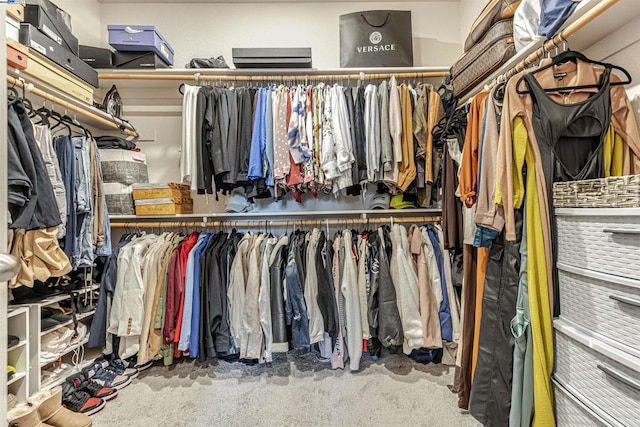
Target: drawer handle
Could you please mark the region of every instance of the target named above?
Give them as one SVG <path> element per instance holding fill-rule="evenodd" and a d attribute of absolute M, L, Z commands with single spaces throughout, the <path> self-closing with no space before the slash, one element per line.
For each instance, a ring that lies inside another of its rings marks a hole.
<path fill-rule="evenodd" d="M 635 391 L 640 392 L 640 382 L 622 372 L 619 371 L 606 365 L 602 365 L 598 364 L 597 368 L 604 372 L 606 375 L 634 389 Z"/>
<path fill-rule="evenodd" d="M 623 234 L 640 235 L 640 228 L 636 229 L 628 229 L 608 228 L 604 228 L 603 231 L 604 233 L 619 234 Z"/>
<path fill-rule="evenodd" d="M 615 295 L 610 295 L 609 298 L 619 302 L 630 305 L 640 308 L 640 300 L 638 300 L 631 298 L 623 296 Z"/>

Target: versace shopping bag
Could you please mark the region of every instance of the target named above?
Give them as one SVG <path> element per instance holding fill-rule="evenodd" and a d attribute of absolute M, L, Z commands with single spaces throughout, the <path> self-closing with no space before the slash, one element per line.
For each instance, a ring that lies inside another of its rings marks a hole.
<path fill-rule="evenodd" d="M 342 68 L 365 67 L 396 67 L 413 66 L 411 11 L 378 10 L 357 12 L 340 16 L 340 64 Z"/>

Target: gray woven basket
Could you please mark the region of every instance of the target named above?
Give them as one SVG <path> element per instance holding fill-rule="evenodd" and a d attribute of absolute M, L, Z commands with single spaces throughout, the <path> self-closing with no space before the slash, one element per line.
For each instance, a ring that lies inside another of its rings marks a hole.
<path fill-rule="evenodd" d="M 589 180 L 555 183 L 553 185 L 553 199 L 555 208 L 633 208 L 640 207 L 640 175 L 629 175 L 631 176 L 613 177 Z"/>

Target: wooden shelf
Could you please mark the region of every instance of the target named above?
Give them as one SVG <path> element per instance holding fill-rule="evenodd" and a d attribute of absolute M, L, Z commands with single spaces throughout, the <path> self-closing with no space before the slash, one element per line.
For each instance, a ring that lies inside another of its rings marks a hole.
<path fill-rule="evenodd" d="M 43 331 L 40 332 L 40 336 L 42 337 L 63 327 L 65 327 L 73 324 L 74 323 L 73 319 L 72 319 L 68 321 L 60 324 L 50 329 Z M 91 310 L 91 311 L 77 315 L 76 317 L 77 321 L 80 321 L 92 316 L 95 314 L 96 310 Z"/>
<path fill-rule="evenodd" d="M 12 378 L 7 381 L 7 386 L 10 386 L 20 380 L 26 378 L 27 374 L 24 372 L 19 372 L 21 373 L 16 373 Z"/>
<path fill-rule="evenodd" d="M 63 294 L 54 295 L 37 302 L 20 304 L 14 307 L 24 307 L 30 305 L 36 305 L 42 307 L 48 306 L 54 304 L 67 300 L 71 297 L 71 293 L 61 293 Z M 78 290 L 74 290 L 71 292 L 76 292 L 80 294 L 80 295 L 100 289 L 100 284 L 95 284 L 90 287 Z M 12 311 L 8 316 L 13 316 Z"/>
<path fill-rule="evenodd" d="M 89 339 L 89 334 L 86 335 L 81 341 L 67 347 L 62 353 L 58 354 L 59 358 L 63 357 L 68 354 L 81 347 L 88 343 Z M 51 362 L 40 362 L 40 368 L 42 368 L 50 364 L 58 362 L 56 361 L 58 360 Z M 68 375 L 64 376 L 67 377 Z"/>
<path fill-rule="evenodd" d="M 26 342 L 28 341 L 24 340 L 22 341 L 21 341 L 17 344 L 7 349 L 7 352 L 10 352 L 18 349 L 23 347 L 28 343 Z"/>

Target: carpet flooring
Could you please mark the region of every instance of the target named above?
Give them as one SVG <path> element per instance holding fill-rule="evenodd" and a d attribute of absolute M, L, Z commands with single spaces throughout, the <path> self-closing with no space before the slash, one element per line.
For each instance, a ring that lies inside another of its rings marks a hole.
<path fill-rule="evenodd" d="M 218 426 L 415 426 L 462 427 L 479 425 L 470 415 L 457 409 L 457 394 L 451 392 L 455 368 L 451 367 L 419 364 L 402 355 L 387 355 L 375 362 L 365 355 L 359 372 L 335 370 L 308 353 L 300 355 L 277 355 L 272 364 L 251 366 L 236 362 L 216 361 L 205 365 L 193 362 L 181 362 L 171 367 L 155 366 L 143 372 L 99 413 L 92 417 L 94 427 L 126 426 L 131 427 Z"/>

